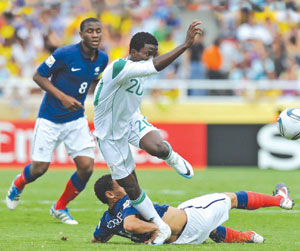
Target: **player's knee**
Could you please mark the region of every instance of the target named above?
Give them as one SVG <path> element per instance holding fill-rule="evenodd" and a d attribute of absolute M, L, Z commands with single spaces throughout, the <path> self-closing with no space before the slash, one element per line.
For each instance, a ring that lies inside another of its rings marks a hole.
<path fill-rule="evenodd" d="M 150 154 L 159 158 L 165 158 L 167 157 L 169 153 L 169 149 L 167 145 L 162 141 L 160 142 L 154 143 L 152 146 Z"/>
<path fill-rule="evenodd" d="M 50 163 L 44 162 L 33 162 L 30 170 L 31 174 L 34 178 L 37 178 L 41 176 L 48 170 L 49 164 Z"/>
<path fill-rule="evenodd" d="M 78 171 L 80 174 L 80 175 L 84 180 L 89 179 L 93 172 L 93 170 L 94 164 L 92 163 L 87 163 L 84 165 L 80 165 L 82 166 L 78 167 Z"/>
<path fill-rule="evenodd" d="M 94 160 L 91 158 L 82 158 L 78 160 L 78 159 L 75 160 L 77 167 L 78 171 L 83 174 L 90 175 L 92 174 L 94 166 Z"/>
<path fill-rule="evenodd" d="M 225 194 L 230 198 L 231 202 L 231 208 L 236 208 L 237 206 L 237 197 L 235 193 L 232 193 L 227 192 L 223 193 Z"/>
<path fill-rule="evenodd" d="M 90 174 L 91 175 L 93 171 L 94 165 L 93 163 L 88 163 L 90 164 L 85 165 L 82 167 L 82 171 L 87 174 Z"/>

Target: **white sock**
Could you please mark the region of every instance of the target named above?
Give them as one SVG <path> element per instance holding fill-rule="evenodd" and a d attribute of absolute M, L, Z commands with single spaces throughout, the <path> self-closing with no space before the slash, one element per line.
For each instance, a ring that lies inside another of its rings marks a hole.
<path fill-rule="evenodd" d="M 148 197 L 144 191 L 143 190 L 137 200 L 132 201 L 131 199 L 131 203 L 133 207 L 137 209 L 144 219 L 151 221 L 158 225 L 159 229 L 161 226 L 166 224 L 161 218 L 158 214 L 154 207 L 152 202 L 149 197 Z"/>
<path fill-rule="evenodd" d="M 172 152 L 167 159 L 164 160 L 168 163 L 167 164 L 171 165 L 169 164 L 176 164 L 178 161 L 178 157 L 179 159 L 178 155 L 179 157 L 178 153 L 177 153 L 173 151 Z"/>
<path fill-rule="evenodd" d="M 169 150 L 169 154 L 168 155 L 164 160 L 166 161 L 171 160 L 174 154 L 174 152 L 170 144 L 168 143 L 170 142 L 164 141 L 164 143 L 168 146 Z"/>

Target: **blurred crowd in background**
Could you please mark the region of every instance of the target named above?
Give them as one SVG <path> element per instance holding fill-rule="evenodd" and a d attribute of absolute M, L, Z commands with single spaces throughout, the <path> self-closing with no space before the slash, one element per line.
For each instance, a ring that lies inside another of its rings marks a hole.
<path fill-rule="evenodd" d="M 64 1 L 46 0 L 42 1 L 32 0 L 19 0 L 13 1 L 1 0 L 0 8 L 0 82 L 13 77 L 32 77 L 38 65 L 50 55 L 56 48 L 67 44 L 80 42 L 79 25 L 85 17 L 96 17 L 100 19 L 103 26 L 103 36 L 101 46 L 108 54 L 110 62 L 119 57 L 126 57 L 128 53 L 128 46 L 131 36 L 139 31 L 146 31 L 154 34 L 159 42 L 159 53 L 164 53 L 174 48 L 185 39 L 186 22 L 184 20 L 187 16 L 201 20 L 201 13 L 209 13 L 207 21 L 215 24 L 213 34 L 210 30 L 210 40 L 205 38 L 208 33 L 205 29 L 207 24 L 203 23 L 204 31 L 204 37 L 198 37 L 196 42 L 185 54 L 159 75 L 160 78 L 193 79 L 272 80 L 298 80 L 300 76 L 300 5 L 297 1 L 255 0 L 250 1 L 232 0 L 214 0 L 210 1 L 200 0 L 159 0 L 155 1 L 145 0 L 129 0 L 125 1 L 107 0 L 82 0 Z M 287 93 L 292 96 L 298 93 Z M 191 95 L 196 94 L 191 91 Z"/>

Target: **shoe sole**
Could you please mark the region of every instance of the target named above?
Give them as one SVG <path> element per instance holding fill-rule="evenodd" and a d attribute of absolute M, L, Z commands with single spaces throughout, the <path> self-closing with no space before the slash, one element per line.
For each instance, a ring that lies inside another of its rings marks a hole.
<path fill-rule="evenodd" d="M 180 175 L 188 179 L 190 179 L 194 176 L 192 175 L 189 176 L 181 173 L 180 173 L 179 172 Z"/>
<path fill-rule="evenodd" d="M 292 210 L 295 204 L 294 199 L 293 201 L 289 194 L 289 188 L 287 187 L 285 183 L 279 182 L 281 183 L 277 183 L 275 189 L 275 195 L 277 195 L 279 190 L 283 188 L 284 186 L 287 190 L 287 195 L 290 199 L 291 203 L 292 201 L 292 206 L 290 208 L 280 207 L 286 210 Z"/>
<path fill-rule="evenodd" d="M 6 205 L 8 209 L 13 211 L 14 210 L 15 210 L 18 205 L 19 204 L 15 205 L 17 206 L 11 207 L 7 204 L 12 203 L 10 199 L 7 197 L 6 198 Z"/>
<path fill-rule="evenodd" d="M 60 222 L 61 220 L 61 223 L 68 225 L 75 225 L 80 224 L 76 221 L 78 223 L 68 223 L 63 221 L 58 217 L 56 215 L 53 208 L 51 207 L 49 212 L 52 217 L 58 219 Z"/>

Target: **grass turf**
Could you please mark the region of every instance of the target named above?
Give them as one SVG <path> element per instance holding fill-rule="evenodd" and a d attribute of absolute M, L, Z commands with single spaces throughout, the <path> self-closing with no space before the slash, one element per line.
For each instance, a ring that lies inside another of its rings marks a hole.
<path fill-rule="evenodd" d="M 109 172 L 105 170 L 95 170 L 86 188 L 69 206 L 71 215 L 79 221 L 79 225 L 71 226 L 63 224 L 49 215 L 49 210 L 52 204 L 61 194 L 68 179 L 74 170 L 50 170 L 42 177 L 26 187 L 22 195 L 21 202 L 15 211 L 9 211 L 4 204 L 5 197 L 12 180 L 21 170 L 0 170 L 0 195 L 2 199 L 0 206 L 0 250 L 155 250 L 279 250 L 299 250 L 300 244 L 299 234 L 300 230 L 299 217 L 300 191 L 299 170 L 284 172 L 272 170 L 259 170 L 255 168 L 209 168 L 204 171 L 196 171 L 193 179 L 187 180 L 170 170 L 137 170 L 139 181 L 142 187 L 153 201 L 157 203 L 165 203 L 174 206 L 185 200 L 201 195 L 214 192 L 234 192 L 245 190 L 271 194 L 277 182 L 285 182 L 289 187 L 296 204 L 292 211 L 288 211 L 277 208 L 266 208 L 253 211 L 239 210 L 235 209 L 230 212 L 230 219 L 224 225 L 242 231 L 253 230 L 264 236 L 267 241 L 263 244 L 217 244 L 210 240 L 201 245 L 179 245 L 147 246 L 143 244 L 135 244 L 126 239 L 117 236 L 112 238 L 107 244 L 95 244 L 90 242 L 94 230 L 100 218 L 106 207 L 96 200 L 93 190 L 93 185 L 97 178 Z"/>

